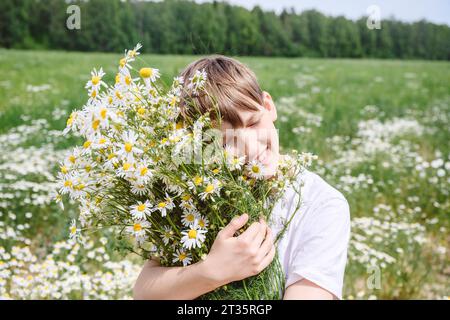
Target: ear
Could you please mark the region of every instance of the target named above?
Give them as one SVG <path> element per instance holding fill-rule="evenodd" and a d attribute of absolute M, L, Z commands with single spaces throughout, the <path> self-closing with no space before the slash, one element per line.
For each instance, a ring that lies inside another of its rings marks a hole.
<path fill-rule="evenodd" d="M 276 121 L 277 117 L 277 112 L 276 107 L 273 101 L 271 96 L 268 92 L 264 91 L 263 92 L 263 106 L 270 114 L 273 122 Z"/>

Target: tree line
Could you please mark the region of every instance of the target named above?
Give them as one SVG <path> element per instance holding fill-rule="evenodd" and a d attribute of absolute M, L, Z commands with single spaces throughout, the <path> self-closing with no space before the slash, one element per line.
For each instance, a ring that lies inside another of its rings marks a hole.
<path fill-rule="evenodd" d="M 148 53 L 177 54 L 199 54 L 220 53 L 229 55 L 335 57 L 351 57 L 450 60 L 450 27 L 421 20 L 413 23 L 407 23 L 393 19 L 381 19 L 381 29 L 368 29 L 366 16 L 356 21 L 341 17 L 330 17 L 312 9 L 298 13 L 288 8 L 280 14 L 263 10 L 257 6 L 250 10 L 223 2 L 199 3 L 183 0 L 167 0 L 162 2 L 107 0 L 0 0 L 0 46 L 8 48 L 35 49 L 61 49 L 65 50 L 117 52 L 141 42 L 144 46 L 143 51 Z M 69 5 L 77 5 L 80 9 L 80 29 L 69 30 L 65 25 L 70 14 L 66 12 Z"/>

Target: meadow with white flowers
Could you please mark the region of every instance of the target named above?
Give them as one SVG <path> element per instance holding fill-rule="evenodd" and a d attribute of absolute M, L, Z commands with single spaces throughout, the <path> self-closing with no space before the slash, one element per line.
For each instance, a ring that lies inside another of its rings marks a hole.
<path fill-rule="evenodd" d="M 351 204 L 352 232 L 344 289 L 344 299 L 373 299 L 448 298 L 450 285 L 449 255 L 448 251 L 450 211 L 450 63 L 444 62 L 370 60 L 338 60 L 287 58 L 242 58 L 256 73 L 263 89 L 271 93 L 278 108 L 278 127 L 282 150 L 311 151 L 319 156 L 312 169 L 341 191 Z M 64 211 L 54 202 L 55 176 L 58 171 L 58 163 L 73 145 L 83 143 L 75 138 L 67 139 L 61 133 L 72 110 L 83 105 L 88 98 L 84 86 L 93 68 L 104 67 L 106 81 L 112 82 L 120 55 L 105 54 L 0 50 L 0 140 L 2 148 L 0 155 L 0 299 L 131 299 L 131 289 L 143 262 L 138 256 L 115 248 L 115 238 L 106 230 L 88 235 L 85 247 L 67 241 L 71 220 L 78 215 L 76 203 L 66 202 Z M 160 69 L 163 79 L 168 83 L 196 56 L 144 55 L 145 61 Z"/>

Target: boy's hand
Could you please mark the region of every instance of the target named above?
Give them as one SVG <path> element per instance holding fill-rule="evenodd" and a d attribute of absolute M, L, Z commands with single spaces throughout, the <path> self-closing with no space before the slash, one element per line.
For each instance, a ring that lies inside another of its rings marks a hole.
<path fill-rule="evenodd" d="M 235 232 L 242 228 L 247 222 L 249 217 L 247 213 L 235 218 L 223 229 L 218 234 L 204 262 L 204 274 L 219 286 L 225 285 L 227 283 L 244 279 L 259 273 L 269 265 L 273 259 L 275 254 L 275 248 L 272 233 L 266 222 L 262 219 L 258 222 L 252 223 L 245 232 L 236 237 L 234 236 Z"/>

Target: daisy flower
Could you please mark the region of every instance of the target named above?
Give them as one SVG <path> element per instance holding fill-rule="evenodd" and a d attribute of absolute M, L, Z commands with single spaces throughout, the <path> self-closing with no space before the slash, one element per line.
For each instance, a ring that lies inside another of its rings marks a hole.
<path fill-rule="evenodd" d="M 93 111 L 93 116 L 101 122 L 99 123 L 101 128 L 108 128 L 110 124 L 110 120 L 116 121 L 117 123 L 118 119 L 117 116 L 114 111 L 114 109 L 104 104 L 95 107 Z"/>
<path fill-rule="evenodd" d="M 207 228 L 209 224 L 209 220 L 205 217 L 201 215 L 200 214 L 197 218 L 198 220 L 198 224 L 201 228 L 205 229 Z"/>
<path fill-rule="evenodd" d="M 122 165 L 122 166 L 117 169 L 117 175 L 122 178 L 132 178 L 134 175 L 135 168 L 135 164 L 132 162 L 124 161 Z"/>
<path fill-rule="evenodd" d="M 124 90 L 126 90 L 131 87 L 138 78 L 135 78 L 133 79 L 129 70 L 127 69 L 122 69 L 120 72 L 121 76 L 119 78 L 119 82 L 115 83 L 124 87 Z M 133 94 L 138 94 L 138 92 L 134 92 L 133 90 Z"/>
<path fill-rule="evenodd" d="M 171 227 L 169 226 L 164 226 L 163 228 L 164 230 L 161 235 L 161 237 L 165 245 L 169 245 L 168 244 L 173 238 L 174 233 Z"/>
<path fill-rule="evenodd" d="M 140 69 L 139 74 L 144 80 L 144 82 L 147 87 L 151 85 L 151 82 L 155 82 L 160 76 L 159 70 L 154 68 L 146 67 Z"/>
<path fill-rule="evenodd" d="M 145 220 L 137 220 L 132 223 L 132 225 L 126 227 L 126 232 L 135 237 L 135 239 L 138 243 L 142 243 L 145 241 L 146 237 L 146 230 L 151 226 L 150 222 L 149 222 Z"/>
<path fill-rule="evenodd" d="M 195 210 L 195 206 L 192 200 L 193 199 L 189 199 L 185 200 L 183 198 L 180 204 L 180 207 L 183 209 L 187 211 L 191 211 Z"/>
<path fill-rule="evenodd" d="M 212 179 L 212 181 L 208 182 L 205 183 L 206 186 L 205 187 L 203 190 L 199 195 L 202 200 L 206 200 L 207 198 L 211 198 L 215 195 L 218 195 L 220 192 L 221 185 L 220 181 L 216 179 Z"/>
<path fill-rule="evenodd" d="M 138 183 L 139 182 L 135 182 L 131 184 L 131 192 L 137 195 L 141 195 L 140 196 L 147 194 L 149 191 L 146 185 Z"/>
<path fill-rule="evenodd" d="M 140 184 L 144 184 L 148 183 L 151 178 L 152 178 L 153 174 L 152 170 L 148 168 L 148 165 L 146 161 L 139 163 L 137 166 L 135 173 L 137 180 Z"/>
<path fill-rule="evenodd" d="M 245 156 L 240 157 L 232 156 L 227 163 L 228 166 L 230 171 L 241 170 L 245 162 Z"/>
<path fill-rule="evenodd" d="M 83 134 L 87 137 L 91 137 L 99 133 L 101 128 L 100 126 L 101 122 L 100 119 L 96 118 L 92 113 L 89 113 L 88 120 L 85 121 L 81 129 L 82 134 Z"/>
<path fill-rule="evenodd" d="M 249 176 L 256 179 L 261 179 L 264 177 L 264 173 L 265 169 L 263 165 L 259 162 L 260 161 L 254 160 L 247 164 L 246 168 Z"/>
<path fill-rule="evenodd" d="M 64 161 L 64 165 L 69 168 L 78 164 L 79 160 L 82 158 L 81 156 L 83 152 L 83 149 L 79 147 L 75 147 L 70 154 L 66 157 Z"/>
<path fill-rule="evenodd" d="M 187 182 L 189 189 L 194 190 L 203 183 L 204 179 L 203 177 L 196 175 L 198 176 L 193 177 L 190 181 Z"/>
<path fill-rule="evenodd" d="M 117 84 L 112 97 L 113 101 L 113 104 L 117 105 L 121 107 L 126 107 L 126 93 L 122 91 L 122 89 L 120 83 L 120 77 L 119 79 L 119 83 Z"/>
<path fill-rule="evenodd" d="M 154 211 L 160 211 L 161 214 L 164 218 L 167 214 L 167 210 L 172 210 L 175 206 L 171 198 L 166 194 L 165 200 L 158 203 L 153 210 Z"/>
<path fill-rule="evenodd" d="M 108 137 L 102 135 L 98 135 L 94 141 L 92 141 L 92 148 L 97 150 L 98 149 L 103 149 L 107 148 L 110 144 L 110 141 Z"/>
<path fill-rule="evenodd" d="M 127 50 L 126 49 L 125 54 L 127 58 L 127 61 L 130 62 L 134 61 L 137 56 L 141 54 L 140 53 L 139 51 L 142 47 L 143 46 L 139 43 L 137 43 L 137 45 L 131 50 Z"/>
<path fill-rule="evenodd" d="M 196 218 L 197 218 L 197 214 L 196 213 L 191 211 L 188 211 L 183 213 L 181 222 L 187 227 L 188 226 L 194 223 Z"/>
<path fill-rule="evenodd" d="M 62 173 L 58 173 L 59 189 L 60 194 L 67 194 L 72 192 L 73 190 L 74 182 L 75 178 L 73 174 L 71 173 L 64 174 Z"/>
<path fill-rule="evenodd" d="M 192 90 L 192 95 L 197 95 L 199 90 L 203 90 L 207 77 L 207 75 L 204 69 L 200 70 L 196 70 L 195 74 L 191 77 L 189 79 L 189 83 L 187 87 L 188 89 Z"/>
<path fill-rule="evenodd" d="M 86 191 L 85 191 L 87 184 L 88 183 L 81 178 L 83 177 L 76 177 L 78 178 L 74 179 L 72 187 L 71 198 L 76 199 L 77 199 L 86 195 Z"/>
<path fill-rule="evenodd" d="M 60 205 L 61 210 L 64 210 L 64 204 L 62 200 L 62 195 L 59 193 L 55 191 L 52 192 L 52 197 L 56 203 Z"/>
<path fill-rule="evenodd" d="M 107 154 L 107 159 L 104 165 L 105 168 L 110 170 L 114 170 L 118 164 L 120 160 L 114 152 L 111 152 Z"/>
<path fill-rule="evenodd" d="M 71 224 L 69 228 L 69 238 L 72 240 L 79 238 L 79 237 L 81 234 L 81 230 L 77 228 L 76 224 L 76 220 L 74 219 L 72 219 Z"/>
<path fill-rule="evenodd" d="M 208 230 L 201 229 L 199 225 L 197 219 L 188 229 L 181 232 L 182 235 L 181 242 L 184 248 L 189 249 L 199 247 L 201 247 L 202 243 L 204 242 L 206 237 L 205 234 Z"/>
<path fill-rule="evenodd" d="M 183 263 L 183 266 L 186 266 L 191 263 L 192 257 L 190 253 L 186 253 L 186 251 L 182 249 L 177 249 L 176 252 L 173 253 L 173 258 L 172 263 L 181 262 Z"/>
<path fill-rule="evenodd" d="M 85 88 L 98 91 L 100 88 L 100 86 L 104 86 L 107 87 L 106 83 L 103 81 L 102 80 L 102 79 L 105 74 L 103 71 L 102 67 L 101 69 L 97 71 L 94 67 L 93 71 L 91 71 L 91 78 L 86 84 Z"/>
<path fill-rule="evenodd" d="M 143 151 L 136 146 L 137 141 L 138 137 L 136 135 L 133 131 L 127 131 L 122 134 L 122 138 L 123 142 L 119 145 L 119 149 L 116 153 L 123 158 L 128 159 L 133 159 L 134 155 L 137 154 L 141 154 Z"/>
<path fill-rule="evenodd" d="M 147 199 L 144 203 L 140 202 L 138 202 L 138 204 L 130 206 L 130 212 L 134 220 L 135 219 L 143 219 L 147 216 L 150 216 L 151 212 L 151 204 Z"/>

